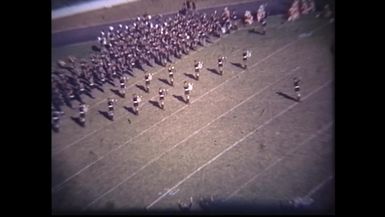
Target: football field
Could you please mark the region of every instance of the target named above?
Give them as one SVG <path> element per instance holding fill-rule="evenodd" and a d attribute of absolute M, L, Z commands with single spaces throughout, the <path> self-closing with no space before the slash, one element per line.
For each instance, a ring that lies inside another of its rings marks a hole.
<path fill-rule="evenodd" d="M 331 48 L 334 41 L 334 24 L 322 19 L 317 19 L 312 16 L 303 16 L 298 21 L 282 24 L 279 16 L 268 17 L 267 34 L 263 36 L 249 30 L 254 27 L 243 28 L 212 43 L 174 61 L 176 70 L 174 87 L 168 85 L 168 68 L 145 66 L 145 70 L 154 73 L 149 93 L 143 92 L 144 72 L 135 69 L 127 84 L 126 99 L 116 95 L 119 86 L 117 80 L 114 86 L 107 84 L 102 90 L 94 89 L 91 95 L 82 98 L 90 107 L 87 114 L 86 127 L 79 126 L 76 121 L 78 102 L 73 101 L 74 110 L 65 106 L 59 133 L 52 133 L 52 212 L 77 211 L 178 211 L 178 201 L 186 201 L 193 197 L 192 211 L 203 210 L 199 205 L 200 198 L 213 197 L 214 203 L 227 206 L 218 210 L 229 210 L 232 205 L 254 207 L 256 212 L 265 208 L 283 212 L 290 203 L 301 198 L 309 203 L 304 207 L 312 212 L 323 213 L 334 213 L 334 55 Z M 115 97 L 118 101 L 115 107 L 115 120 L 111 121 L 104 115 L 107 110 L 107 97 Z M 186 79 L 194 84 L 189 105 L 184 102 L 183 83 Z M 132 97 L 134 93 L 143 95 L 139 116 L 132 113 Z M 302 102 L 296 102 L 293 81 L 294 76 L 300 77 L 302 81 L 301 88 Z M 253 51 L 246 70 L 238 66 L 242 61 L 242 51 L 247 48 Z M 165 111 L 159 108 L 158 87 L 168 88 L 168 93 L 165 100 Z M 223 76 L 217 73 L 217 59 L 219 55 L 227 56 Z M 198 82 L 193 77 L 195 59 L 204 61 Z M 70 47 L 63 53 L 71 51 L 85 53 L 84 44 Z M 53 58 L 60 58 L 59 49 L 54 49 Z"/>

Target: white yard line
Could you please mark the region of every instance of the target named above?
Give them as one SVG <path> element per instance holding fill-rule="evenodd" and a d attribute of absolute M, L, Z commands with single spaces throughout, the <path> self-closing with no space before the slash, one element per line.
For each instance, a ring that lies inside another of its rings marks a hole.
<path fill-rule="evenodd" d="M 74 5 L 57 9 L 51 11 L 51 19 L 53 20 L 66 17 L 84 13 L 100 9 L 106 8 L 110 8 L 117 5 L 125 4 L 138 1 L 139 0 L 109 0 L 107 1 L 101 0 L 97 1 L 96 1 L 81 3 Z"/>
<path fill-rule="evenodd" d="M 195 174 L 213 162 L 225 153 L 227 152 L 253 134 L 258 130 L 262 128 L 268 124 L 275 119 L 279 117 L 297 105 L 299 104 L 296 102 L 291 105 L 282 111 L 265 122 L 242 138 L 228 147 L 213 158 L 198 168 L 188 175 L 183 179 L 176 184 L 167 191 L 160 196 L 147 206 L 146 209 L 150 208 L 157 203 L 167 195 L 171 191 L 178 187 Z M 309 97 L 316 93 L 331 83 L 332 82 L 331 80 L 314 90 L 303 98 L 303 100 L 305 100 Z"/>
<path fill-rule="evenodd" d="M 331 174 L 329 177 L 328 177 L 316 186 L 310 191 L 309 192 L 305 197 L 307 198 L 310 197 L 320 189 L 326 184 L 334 178 Z"/>
<path fill-rule="evenodd" d="M 324 126 L 316 132 L 312 134 L 311 135 L 311 136 L 306 139 L 294 149 L 288 152 L 282 157 L 276 160 L 262 171 L 258 173 L 242 185 L 236 190 L 228 196 L 226 197 L 225 201 L 229 200 L 231 198 L 235 195 L 239 193 L 241 190 L 252 182 L 257 178 L 268 171 L 280 162 L 285 159 L 289 157 L 289 155 L 293 153 L 306 144 L 315 138 L 320 135 L 327 130 L 333 125 L 333 121 L 331 122 L 330 122 Z"/>
<path fill-rule="evenodd" d="M 169 152 L 185 142 L 189 139 L 203 130 L 219 119 L 223 117 L 251 99 L 260 94 L 264 91 L 270 87 L 283 80 L 288 76 L 295 71 L 299 69 L 299 67 L 296 67 L 296 68 L 292 70 L 280 79 L 266 86 L 259 91 L 253 94 L 233 107 L 227 111 L 223 113 L 208 123 L 204 126 L 195 131 L 191 134 L 160 155 L 154 158 L 145 165 L 143 166 L 125 179 L 110 189 L 90 203 L 86 208 L 87 208 L 100 199 L 117 188 L 124 183 L 141 171 L 143 170 L 154 162 L 158 160 L 163 156 Z"/>

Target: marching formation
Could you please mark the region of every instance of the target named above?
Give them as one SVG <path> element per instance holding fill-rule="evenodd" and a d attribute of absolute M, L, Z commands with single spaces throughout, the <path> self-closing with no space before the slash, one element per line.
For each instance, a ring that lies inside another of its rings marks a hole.
<path fill-rule="evenodd" d="M 234 30 L 238 29 L 237 17 L 235 12 L 231 12 L 226 6 L 221 14 L 216 11 L 210 15 L 196 11 L 187 11 L 165 18 L 160 15 L 153 17 L 149 15 L 137 17 L 135 21 L 128 25 L 120 24 L 116 27 L 110 26 L 107 31 L 101 31 L 97 38 L 98 44 L 97 49 L 87 58 L 78 59 L 70 56 L 65 60 L 59 60 L 52 74 L 52 126 L 55 131 L 59 131 L 61 116 L 65 115 L 61 108 L 65 104 L 72 108 L 72 101 L 76 100 L 80 102 L 78 109 L 79 113 L 78 121 L 81 126 L 86 126 L 86 114 L 89 108 L 82 99 L 82 95 L 87 95 L 93 98 L 92 94 L 93 88 L 104 92 L 103 86 L 107 83 L 115 87 L 116 79 L 120 88 L 118 92 L 123 99 L 126 95 L 126 84 L 129 79 L 128 75 L 132 76 L 135 68 L 144 72 L 144 91 L 150 93 L 151 84 L 153 74 L 144 70 L 145 65 L 152 67 L 154 63 L 168 68 L 168 78 L 167 83 L 174 88 L 176 69 L 173 60 L 180 59 L 184 55 L 188 55 L 191 50 L 195 50 L 200 46 L 205 46 L 206 42 L 210 42 L 211 37 L 219 37 Z M 251 24 L 254 20 L 262 27 L 261 34 L 266 34 L 266 19 L 268 15 L 266 4 L 261 4 L 256 12 L 255 19 L 250 11 L 246 11 L 242 19 L 244 24 Z M 308 0 L 300 4 L 300 0 L 295 0 L 289 10 L 289 21 L 297 19 L 300 13 L 310 13 L 315 11 L 314 1 Z M 190 97 L 194 84 L 185 80 L 183 84 L 185 103 L 190 104 Z M 107 98 L 107 114 L 110 120 L 114 121 L 114 108 L 118 99 Z M 194 60 L 193 66 L 194 70 L 194 80 L 199 81 L 204 63 L 200 60 Z M 138 115 L 143 96 L 134 93 L 132 98 L 133 112 Z M 159 87 L 159 107 L 164 110 L 168 89 Z M 252 54 L 250 49 L 244 49 L 241 57 L 243 62 L 240 66 L 246 71 L 247 63 Z M 224 66 L 227 60 L 227 56 L 219 55 L 218 60 L 218 74 L 223 75 L 225 71 Z M 299 102 L 301 96 L 299 90 L 300 79 L 294 78 L 295 93 Z"/>

